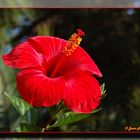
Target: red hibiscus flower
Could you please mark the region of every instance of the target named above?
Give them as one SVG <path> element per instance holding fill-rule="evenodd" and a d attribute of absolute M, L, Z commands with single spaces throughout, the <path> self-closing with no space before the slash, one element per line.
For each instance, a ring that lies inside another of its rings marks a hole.
<path fill-rule="evenodd" d="M 57 104 L 62 100 L 66 106 L 75 112 L 84 113 L 91 113 L 93 109 L 95 109 L 99 105 L 101 94 L 99 82 L 95 79 L 94 75 L 101 77 L 102 75 L 98 68 L 94 62 L 86 52 L 79 46 L 78 46 L 81 40 L 81 36 L 85 33 L 79 29 L 77 34 L 75 33 L 70 37 L 69 41 L 64 40 L 59 38 L 48 36 L 38 36 L 29 38 L 28 40 L 22 43 L 17 46 L 8 54 L 4 54 L 2 57 L 5 64 L 11 67 L 15 68 L 19 68 L 21 70 L 17 74 L 16 81 L 17 79 L 17 87 L 20 94 L 23 99 L 27 102 L 33 106 L 39 107 L 46 106 L 52 106 Z"/>

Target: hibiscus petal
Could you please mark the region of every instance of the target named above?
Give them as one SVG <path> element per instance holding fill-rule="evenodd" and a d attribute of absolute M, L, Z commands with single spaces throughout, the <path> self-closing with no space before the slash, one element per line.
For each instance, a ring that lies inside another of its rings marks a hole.
<path fill-rule="evenodd" d="M 28 42 L 24 42 L 14 48 L 10 53 L 6 54 L 5 53 L 2 57 L 4 61 L 5 64 L 11 67 L 18 68 L 22 68 L 33 67 L 41 64 L 42 63 L 42 59 L 41 55 L 38 54 Z"/>
<path fill-rule="evenodd" d="M 64 104 L 68 107 L 75 112 L 84 113 L 91 113 L 99 104 L 101 95 L 100 86 L 97 80 L 88 73 L 82 72 L 84 71 L 80 71 L 72 74 L 66 82 L 65 86 L 64 97 L 63 95 Z"/>
<path fill-rule="evenodd" d="M 69 64 L 68 62 L 65 63 L 65 67 L 69 67 L 67 66 L 71 63 L 72 63 L 74 67 L 75 66 L 77 65 L 80 71 L 81 70 L 85 70 L 90 72 L 100 77 L 102 77 L 102 75 L 100 71 L 95 63 L 91 58 L 86 51 L 79 46 L 75 51 L 75 53 L 74 51 L 70 57 L 68 57 Z"/>
<path fill-rule="evenodd" d="M 43 74 L 41 70 L 37 69 L 36 70 L 32 69 L 25 69 L 21 71 L 17 74 L 17 84 L 18 90 L 22 98 L 26 101 L 33 106 L 39 107 L 44 106 L 51 106 L 57 104 L 62 99 L 64 86 L 64 81 L 63 77 L 54 78 L 52 79 L 47 77 Z"/>
<path fill-rule="evenodd" d="M 67 41 L 64 40 L 56 37 L 48 36 L 35 36 L 37 37 L 33 37 L 28 40 L 29 42 L 37 52 L 41 53 L 46 56 L 46 58 L 47 60 L 51 58 L 56 56 L 59 53 L 63 51 Z"/>
<path fill-rule="evenodd" d="M 95 74 L 100 77 L 102 77 L 102 74 L 95 63 L 91 58 L 86 51 L 85 51 L 80 47 L 78 47 L 77 51 L 74 53 L 73 58 L 74 59 L 76 60 L 75 56 L 76 58 L 78 55 L 79 59 L 77 61 L 79 60 L 79 63 L 83 64 L 79 67 L 81 67 L 81 69 L 85 70 L 85 69 L 93 73 L 94 74 Z"/>

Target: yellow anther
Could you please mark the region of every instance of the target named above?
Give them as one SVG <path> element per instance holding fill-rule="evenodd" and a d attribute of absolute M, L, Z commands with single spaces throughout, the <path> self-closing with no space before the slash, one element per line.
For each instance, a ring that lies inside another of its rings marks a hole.
<path fill-rule="evenodd" d="M 82 40 L 81 36 L 85 35 L 85 34 L 82 30 L 78 29 L 77 30 L 78 33 L 76 34 L 77 33 L 72 34 L 70 38 L 69 39 L 69 40 L 65 47 L 63 52 L 67 55 L 65 56 L 67 56 L 71 55 L 78 46 Z"/>

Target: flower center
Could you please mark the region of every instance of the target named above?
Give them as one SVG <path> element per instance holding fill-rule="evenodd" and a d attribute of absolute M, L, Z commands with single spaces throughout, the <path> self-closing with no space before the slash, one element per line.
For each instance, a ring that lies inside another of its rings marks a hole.
<path fill-rule="evenodd" d="M 76 33 L 72 34 L 70 38 L 69 39 L 69 40 L 64 49 L 63 52 L 65 55 L 61 54 L 58 56 L 57 55 L 58 59 L 56 60 L 59 60 L 58 63 L 57 62 L 53 68 L 51 68 L 50 72 L 48 72 L 49 77 L 53 78 L 59 75 L 58 74 L 60 71 L 61 66 L 62 68 L 64 61 L 65 63 L 66 56 L 70 56 L 78 46 L 82 40 L 81 36 L 84 36 L 85 34 L 81 29 L 77 29 L 77 35 Z"/>
<path fill-rule="evenodd" d="M 68 42 L 65 47 L 63 52 L 67 55 L 65 56 L 67 56 L 71 55 L 78 46 L 82 40 L 81 36 L 84 36 L 85 34 L 81 29 L 77 29 L 77 34 L 75 33 L 70 36 L 72 37 L 70 37 Z"/>

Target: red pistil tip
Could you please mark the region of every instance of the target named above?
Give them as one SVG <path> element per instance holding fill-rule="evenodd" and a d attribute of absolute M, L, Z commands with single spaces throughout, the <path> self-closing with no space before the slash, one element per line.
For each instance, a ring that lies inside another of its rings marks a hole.
<path fill-rule="evenodd" d="M 84 36 L 85 34 L 81 29 L 77 29 L 77 34 L 75 33 L 70 36 L 72 37 L 70 37 L 68 42 L 65 47 L 63 52 L 68 56 L 71 55 L 78 46 L 82 40 L 81 36 Z"/>
<path fill-rule="evenodd" d="M 77 29 L 77 36 L 81 37 L 79 36 L 85 36 L 84 30 L 83 32 L 81 29 Z"/>

